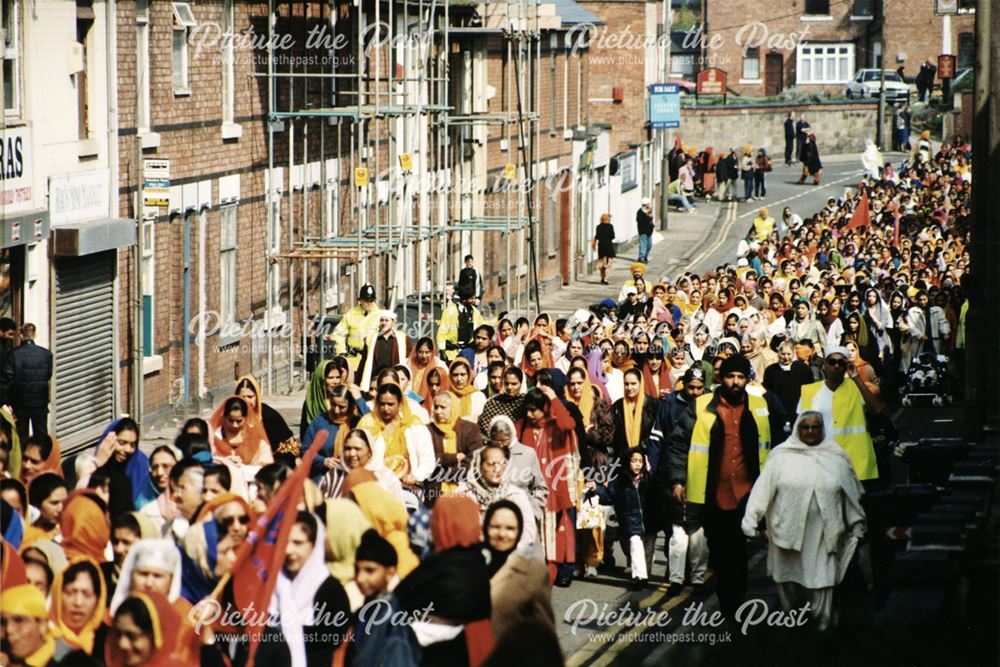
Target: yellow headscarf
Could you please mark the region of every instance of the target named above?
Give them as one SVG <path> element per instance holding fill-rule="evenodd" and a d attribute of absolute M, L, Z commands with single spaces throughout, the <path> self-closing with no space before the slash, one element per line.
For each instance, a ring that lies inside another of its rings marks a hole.
<path fill-rule="evenodd" d="M 471 366 L 465 358 L 458 357 L 449 364 L 449 380 L 452 370 L 458 365 L 465 365 L 469 374 L 469 382 L 463 389 L 457 389 L 452 382 L 449 392 L 454 396 L 456 402 L 453 401 L 452 412 L 456 419 L 471 415 L 472 411 L 472 401 L 471 396 L 478 390 L 474 385 Z"/>
<path fill-rule="evenodd" d="M 455 427 L 459 418 L 459 412 L 456 404 L 459 399 L 452 393 L 451 411 L 450 411 L 448 421 L 443 424 L 434 422 L 435 426 L 443 433 L 443 452 L 447 454 L 457 454 L 457 435 L 455 431 Z M 446 482 L 441 482 L 441 493 L 450 493 L 457 489 L 457 484 Z M 431 407 L 433 410 L 433 401 Z"/>
<path fill-rule="evenodd" d="M 628 399 L 623 398 L 623 408 L 625 424 L 625 432 L 627 443 L 630 448 L 639 446 L 641 442 L 642 418 L 645 396 L 640 379 L 640 389 L 635 404 L 634 409 L 630 411 Z"/>
<path fill-rule="evenodd" d="M 326 525 L 336 528 L 326 531 L 327 553 L 328 557 L 327 564 L 331 576 L 344 585 L 353 580 L 355 573 L 354 563 L 356 551 L 363 533 L 372 527 L 362 510 L 353 502 L 344 498 L 329 500 L 326 504 Z"/>
<path fill-rule="evenodd" d="M 419 565 L 419 560 L 411 549 L 407 532 L 408 515 L 404 506 L 376 482 L 364 482 L 353 487 L 350 492 L 356 500 L 358 506 L 376 532 L 393 546 L 398 557 L 397 574 L 401 580 Z"/>
<path fill-rule="evenodd" d="M 584 378 L 583 392 L 579 401 L 573 399 L 570 393 L 568 385 L 564 388 L 564 395 L 567 400 L 577 405 L 583 417 L 584 425 L 584 430 L 589 429 L 591 424 L 591 416 L 594 405 L 594 397 L 592 385 L 586 372 L 584 372 Z"/>
<path fill-rule="evenodd" d="M 97 603 L 91 618 L 87 620 L 79 632 L 74 632 L 65 622 L 62 616 L 63 608 L 62 592 L 65 569 L 58 574 L 51 589 L 52 602 L 50 613 L 50 617 L 53 624 L 57 629 L 60 637 L 72 648 L 81 650 L 89 655 L 93 652 L 96 630 L 101 626 L 106 609 L 107 586 L 104 581 L 99 564 L 92 559 L 84 556 L 71 559 L 67 567 L 80 563 L 89 563 L 97 573 L 98 581 L 93 582 L 98 589 Z"/>
<path fill-rule="evenodd" d="M 385 441 L 385 447 L 384 458 L 387 465 L 398 477 L 402 477 L 409 472 L 408 454 L 405 436 L 407 427 L 420 424 L 419 419 L 412 414 L 405 393 L 400 389 L 402 395 L 400 412 L 398 416 L 398 424 L 389 439 Z M 388 425 L 380 417 L 379 411 L 375 409 L 363 417 L 357 427 L 366 431 L 371 437 L 373 441 L 379 437 Z M 392 384 L 400 388 L 395 382 L 386 382 L 382 384 Z"/>

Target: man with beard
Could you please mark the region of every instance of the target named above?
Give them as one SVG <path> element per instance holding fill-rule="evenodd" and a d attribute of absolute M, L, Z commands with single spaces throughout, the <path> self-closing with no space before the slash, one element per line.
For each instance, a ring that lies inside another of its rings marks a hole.
<path fill-rule="evenodd" d="M 715 391 L 698 397 L 680 417 L 671 437 L 667 455 L 672 493 L 677 502 L 695 505 L 700 514 L 717 580 L 717 593 L 722 613 L 732 621 L 746 593 L 748 564 L 747 541 L 740 528 L 750 490 L 758 477 L 771 445 L 772 437 L 780 439 L 783 432 L 783 416 L 775 414 L 764 397 L 746 391 L 751 364 L 744 356 L 734 355 L 722 361 L 719 371 L 719 384 Z"/>

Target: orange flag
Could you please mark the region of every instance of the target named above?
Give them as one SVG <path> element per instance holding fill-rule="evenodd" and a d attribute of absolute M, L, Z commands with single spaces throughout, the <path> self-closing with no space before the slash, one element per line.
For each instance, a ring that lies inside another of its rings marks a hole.
<path fill-rule="evenodd" d="M 870 224 L 869 204 L 867 191 L 863 191 L 861 200 L 854 211 L 848 224 L 843 228 L 842 232 L 847 232 L 859 227 L 865 226 Z"/>

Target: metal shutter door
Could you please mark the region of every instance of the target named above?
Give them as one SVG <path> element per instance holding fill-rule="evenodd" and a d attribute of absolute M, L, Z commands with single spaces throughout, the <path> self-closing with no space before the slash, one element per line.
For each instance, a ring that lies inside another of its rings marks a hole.
<path fill-rule="evenodd" d="M 82 257 L 57 258 L 55 266 L 55 388 L 55 431 L 64 455 L 70 451 L 97 444 L 96 439 L 113 418 L 114 384 L 114 315 L 113 306 L 114 252 L 104 252 Z"/>

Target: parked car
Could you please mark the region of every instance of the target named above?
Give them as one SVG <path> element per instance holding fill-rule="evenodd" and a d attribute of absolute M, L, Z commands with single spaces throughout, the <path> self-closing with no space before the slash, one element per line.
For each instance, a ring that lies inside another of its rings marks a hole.
<path fill-rule="evenodd" d="M 877 99 L 882 85 L 879 69 L 861 69 L 847 86 L 846 95 L 848 99 Z M 884 81 L 886 101 L 907 101 L 910 96 L 910 88 L 895 71 L 885 70 L 884 75 Z"/>

